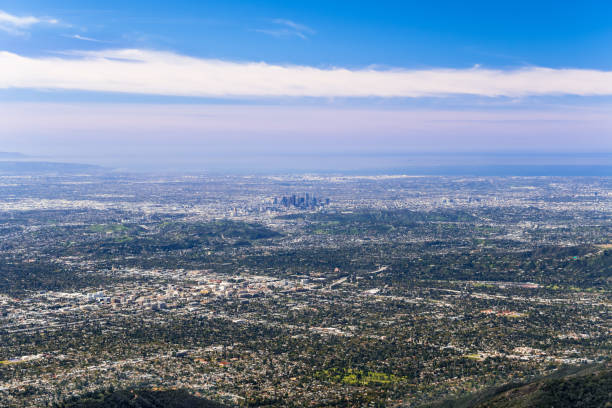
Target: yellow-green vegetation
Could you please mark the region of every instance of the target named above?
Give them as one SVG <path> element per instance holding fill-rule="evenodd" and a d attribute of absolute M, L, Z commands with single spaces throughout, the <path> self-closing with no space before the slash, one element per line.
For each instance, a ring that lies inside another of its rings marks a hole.
<path fill-rule="evenodd" d="M 498 286 L 491 284 L 489 284 L 477 282 L 473 284 L 473 287 L 491 288 L 495 288 Z"/>
<path fill-rule="evenodd" d="M 94 225 L 91 225 L 89 228 L 91 232 L 102 233 L 117 233 L 122 232 L 127 230 L 128 228 L 122 224 L 98 224 Z"/>
<path fill-rule="evenodd" d="M 548 289 L 557 291 L 561 290 L 562 291 L 571 291 L 576 292 L 589 291 L 589 289 L 594 289 L 592 288 L 586 288 L 588 289 L 581 288 L 574 286 L 569 285 L 567 286 L 562 286 L 558 285 L 554 284 L 556 285 L 549 285 L 545 287 Z"/>
<path fill-rule="evenodd" d="M 389 384 L 399 382 L 406 378 L 381 372 L 367 371 L 351 368 L 343 369 L 335 368 L 337 369 L 323 370 L 315 374 L 315 377 L 322 380 L 351 385 L 362 385 L 364 386 L 380 384 Z"/>
<path fill-rule="evenodd" d="M 470 354 L 462 356 L 468 359 L 480 361 L 484 360 L 484 359 L 481 355 L 477 354 Z"/>
<path fill-rule="evenodd" d="M 525 313 L 513 311 L 509 312 L 501 312 L 497 314 L 498 316 L 511 319 L 519 318 L 523 318 L 528 316 L 528 314 L 526 313 Z"/>
<path fill-rule="evenodd" d="M 24 361 L 16 360 L 2 360 L 1 362 L 0 360 L 0 364 L 5 365 L 12 365 L 21 363 Z"/>

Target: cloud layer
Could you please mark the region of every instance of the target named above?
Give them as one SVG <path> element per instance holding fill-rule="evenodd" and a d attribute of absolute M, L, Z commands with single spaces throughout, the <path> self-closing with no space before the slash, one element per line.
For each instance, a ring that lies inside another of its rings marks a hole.
<path fill-rule="evenodd" d="M 57 24 L 59 20 L 48 18 L 43 18 L 31 16 L 16 16 L 0 10 L 0 30 L 13 35 L 20 35 L 25 34 L 23 30 L 37 24 Z"/>
<path fill-rule="evenodd" d="M 190 140 L 209 141 L 211 147 L 226 145 L 233 149 L 257 146 L 263 149 L 273 148 L 280 144 L 307 150 L 339 145 L 344 149 L 389 149 L 478 150 L 510 147 L 521 150 L 610 150 L 612 146 L 612 117 L 607 109 L 565 109 L 557 111 L 541 111 L 530 109 L 495 111 L 458 111 L 315 107 L 309 106 L 213 105 L 188 104 L 106 104 L 26 103 L 0 102 L 0 125 L 4 143 L 13 138 L 17 141 L 30 143 L 24 137 L 48 137 L 50 141 L 67 140 L 88 143 L 98 140 L 105 144 L 111 144 L 120 149 L 130 140 L 142 143 L 165 141 L 169 144 L 186 142 Z"/>
<path fill-rule="evenodd" d="M 140 94 L 204 97 L 410 97 L 460 95 L 499 96 L 516 97 L 532 95 L 579 95 L 583 96 L 612 95 L 612 72 L 582 69 L 555 69 L 534 67 L 511 70 L 495 70 L 476 67 L 471 69 L 380 70 L 370 69 L 353 70 L 341 68 L 322 69 L 308 66 L 274 65 L 258 62 L 231 62 L 190 57 L 172 53 L 131 49 L 87 52 L 75 52 L 56 57 L 28 57 L 9 52 L 0 52 L 0 88 L 54 89 L 113 92 Z"/>
<path fill-rule="evenodd" d="M 530 109 L 515 111 L 445 111 L 336 108 L 293 105 L 249 105 L 94 103 L 38 103 L 0 102 L 0 139 L 3 150 L 23 152 L 35 156 L 53 156 L 68 160 L 155 171 L 197 170 L 217 168 L 226 170 L 284 169 L 325 170 L 379 168 L 398 168 L 411 165 L 452 164 L 451 157 L 441 157 L 437 163 L 428 155 L 406 158 L 407 154 L 422 152 L 550 152 L 571 153 L 567 163 L 594 165 L 609 164 L 610 154 L 595 159 L 591 156 L 575 160 L 573 155 L 580 152 L 612 152 L 612 117 L 606 109 L 567 109 L 547 112 Z M 525 163 L 559 164 L 558 158 L 548 163 L 537 157 Z M 462 164 L 477 165 L 473 156 L 467 156 Z M 492 156 L 493 163 L 499 164 L 497 156 Z"/>

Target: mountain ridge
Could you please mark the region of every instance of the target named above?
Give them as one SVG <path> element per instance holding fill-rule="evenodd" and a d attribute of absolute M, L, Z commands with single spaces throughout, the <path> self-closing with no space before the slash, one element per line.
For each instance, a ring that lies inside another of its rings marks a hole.
<path fill-rule="evenodd" d="M 612 365 L 608 363 L 604 365 L 594 365 L 578 367 L 567 367 L 560 369 L 548 376 L 525 383 L 510 383 L 498 387 L 494 387 L 460 398 L 447 400 L 423 406 L 420 408 L 546 408 L 569 408 L 573 407 L 590 408 L 607 408 L 612 407 Z"/>

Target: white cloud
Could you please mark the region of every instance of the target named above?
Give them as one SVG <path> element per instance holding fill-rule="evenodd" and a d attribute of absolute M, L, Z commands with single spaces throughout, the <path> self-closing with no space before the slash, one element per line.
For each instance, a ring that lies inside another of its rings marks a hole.
<path fill-rule="evenodd" d="M 306 39 L 308 35 L 315 34 L 315 31 L 311 28 L 305 25 L 297 23 L 291 20 L 285 19 L 275 19 L 271 21 L 275 26 L 271 28 L 263 28 L 252 30 L 254 31 L 278 37 L 285 36 L 296 36 L 301 38 Z"/>
<path fill-rule="evenodd" d="M 253 31 L 269 35 L 276 37 L 291 36 L 296 36 L 304 39 L 308 38 L 305 35 L 299 32 L 293 30 L 283 29 L 255 29 L 251 31 Z"/>
<path fill-rule="evenodd" d="M 66 37 L 79 40 L 91 42 L 102 43 L 106 43 L 109 41 L 105 41 L 89 37 L 78 35 L 80 34 L 76 34 L 74 35 L 66 36 Z"/>
<path fill-rule="evenodd" d="M 43 18 L 31 16 L 25 16 L 21 17 L 10 14 L 4 11 L 0 10 L 0 30 L 15 35 L 23 35 L 24 33 L 23 29 L 26 29 L 37 24 L 57 24 L 58 20 L 50 18 Z"/>
<path fill-rule="evenodd" d="M 495 70 L 476 67 L 468 69 L 382 70 L 369 69 L 351 70 L 342 68 L 322 69 L 316 67 L 273 65 L 260 62 L 231 62 L 190 57 L 172 53 L 130 49 L 87 52 L 74 52 L 64 57 L 27 57 L 8 52 L 0 52 L 0 88 L 58 89 L 164 95 L 208 97 L 411 97 L 461 95 L 500 96 L 517 97 L 529 95 L 612 95 L 612 72 L 586 69 L 556 69 L 533 67 L 510 70 Z"/>
<path fill-rule="evenodd" d="M 313 29 L 305 25 L 286 19 L 274 19 L 273 22 L 277 24 L 286 26 L 295 30 L 301 32 L 312 34 L 316 33 Z"/>

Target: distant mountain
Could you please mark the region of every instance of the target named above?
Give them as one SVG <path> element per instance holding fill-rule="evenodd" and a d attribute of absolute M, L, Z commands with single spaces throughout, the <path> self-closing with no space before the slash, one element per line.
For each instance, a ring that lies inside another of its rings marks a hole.
<path fill-rule="evenodd" d="M 4 161 L 0 160 L 0 173 L 15 173 L 19 174 L 28 173 L 46 173 L 50 172 L 57 173 L 72 173 L 95 172 L 103 170 L 101 166 L 87 164 L 52 162 L 24 161 Z"/>
<path fill-rule="evenodd" d="M 203 398 L 197 397 L 184 390 L 172 390 L 156 391 L 145 389 L 137 389 L 133 390 L 128 390 L 100 392 L 95 392 L 57 404 L 55 408 L 227 408 L 226 406 Z"/>
<path fill-rule="evenodd" d="M 22 159 L 27 157 L 27 156 L 21 153 L 15 152 L 1 152 L 0 150 L 0 160 L 9 159 Z"/>
<path fill-rule="evenodd" d="M 428 408 L 571 408 L 575 407 L 586 408 L 607 408 L 612 407 L 612 366 L 593 366 L 586 368 L 561 370 L 550 376 L 525 384 L 510 384 L 495 388 L 488 389 L 482 392 L 454 400 L 449 400 L 426 406 Z"/>

